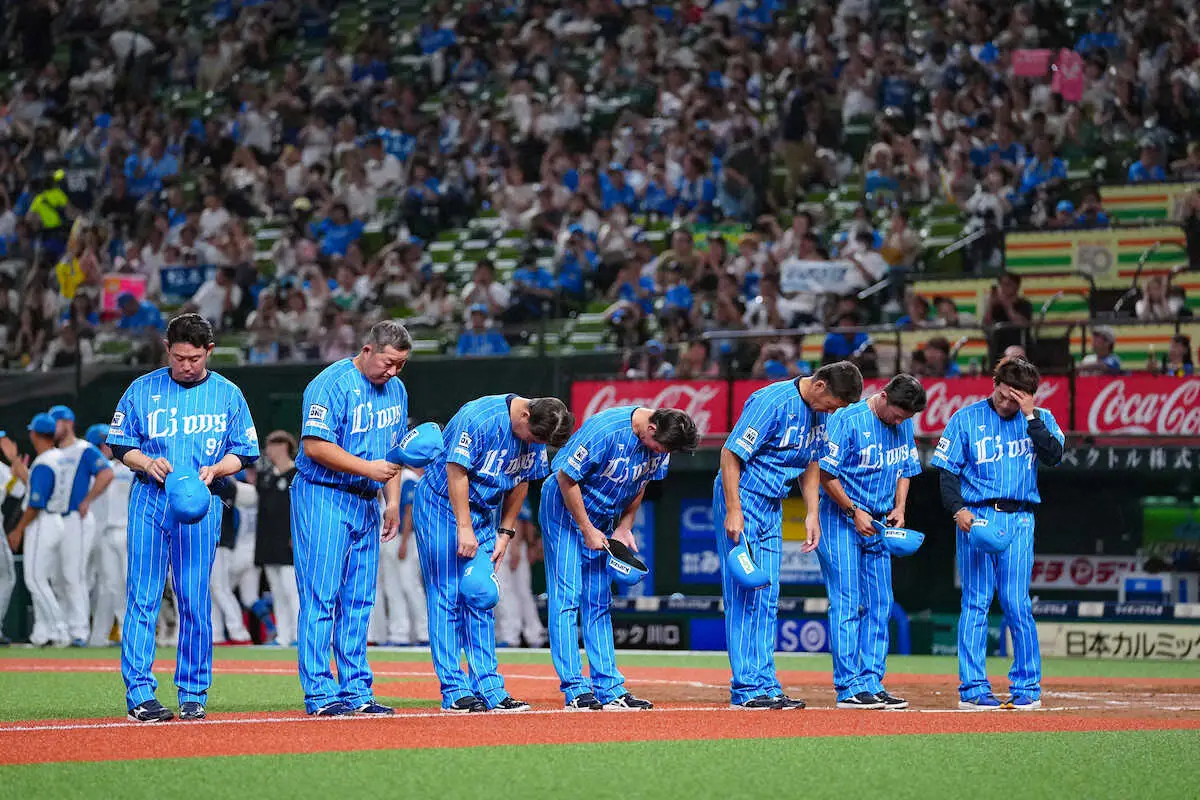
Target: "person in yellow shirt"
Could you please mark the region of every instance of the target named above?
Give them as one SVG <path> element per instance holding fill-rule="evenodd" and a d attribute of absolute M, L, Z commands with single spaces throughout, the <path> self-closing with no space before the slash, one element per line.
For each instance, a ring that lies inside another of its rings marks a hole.
<path fill-rule="evenodd" d="M 35 216 L 40 224 L 40 235 L 44 247 L 51 256 L 61 255 L 64 248 L 64 237 L 68 218 L 75 216 L 68 197 L 61 187 L 66 172 L 60 169 L 55 171 L 52 180 L 46 182 L 45 187 L 32 200 L 27 217 Z"/>
<path fill-rule="evenodd" d="M 86 237 L 83 233 L 81 217 L 73 224 L 66 252 L 56 266 L 55 271 L 60 293 L 68 301 L 73 300 L 80 286 L 86 283 L 97 283 L 99 279 L 97 258 L 93 250 L 87 247 Z"/>

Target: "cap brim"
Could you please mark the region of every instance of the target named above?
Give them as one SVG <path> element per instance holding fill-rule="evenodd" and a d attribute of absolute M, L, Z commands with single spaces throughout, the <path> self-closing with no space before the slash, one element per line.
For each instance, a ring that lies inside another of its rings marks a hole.
<path fill-rule="evenodd" d="M 618 540 L 609 538 L 607 545 L 608 551 L 611 556 L 637 570 L 644 572 L 648 569 L 644 562 L 635 555 L 628 547 Z"/>

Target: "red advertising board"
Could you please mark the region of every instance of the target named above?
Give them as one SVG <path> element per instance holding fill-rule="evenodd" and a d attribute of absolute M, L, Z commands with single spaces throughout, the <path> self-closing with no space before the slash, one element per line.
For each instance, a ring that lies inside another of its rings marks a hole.
<path fill-rule="evenodd" d="M 1136 559 L 1132 556 L 1062 555 L 1036 555 L 1034 559 L 1031 588 L 1040 589 L 1105 590 L 1115 591 L 1119 589 L 1123 576 L 1136 570 Z"/>
<path fill-rule="evenodd" d="M 951 415 L 966 406 L 988 397 L 994 388 L 991 378 L 986 377 L 922 380 L 927 392 L 927 409 L 913 419 L 917 436 L 937 436 L 944 429 Z M 1069 382 L 1064 376 L 1048 376 L 1043 378 L 1037 393 L 1038 405 L 1049 410 L 1064 429 L 1069 428 Z M 769 382 L 759 380 L 734 381 L 733 398 L 733 413 L 736 419 L 749 395 Z M 868 379 L 864 386 L 864 397 L 883 388 L 887 379 Z"/>
<path fill-rule="evenodd" d="M 1168 376 L 1131 375 L 1117 377 L 1089 376 L 1076 378 L 1076 423 L 1079 431 L 1097 434 L 1111 434 L 1115 433 L 1194 437 L 1200 435 L 1200 377 L 1180 378 Z"/>
<path fill-rule="evenodd" d="M 729 431 L 729 382 L 720 380 L 698 381 L 634 380 L 630 381 L 575 381 L 572 386 L 572 408 L 578 424 L 595 414 L 615 406 L 636 405 L 654 408 L 675 408 L 687 412 L 695 421 L 702 436 L 726 435 Z"/>

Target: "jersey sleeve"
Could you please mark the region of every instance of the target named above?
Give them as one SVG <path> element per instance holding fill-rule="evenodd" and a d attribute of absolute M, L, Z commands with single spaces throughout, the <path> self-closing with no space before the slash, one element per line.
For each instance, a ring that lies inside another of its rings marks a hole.
<path fill-rule="evenodd" d="M 35 464 L 30 473 L 30 491 L 29 504 L 31 508 L 44 509 L 55 488 L 55 477 L 53 469 L 46 464 Z"/>
<path fill-rule="evenodd" d="M 90 445 L 85 449 L 81 459 L 81 467 L 90 475 L 94 477 L 105 470 L 112 470 L 111 465 L 95 445 Z"/>
<path fill-rule="evenodd" d="M 142 417 L 137 410 L 137 402 L 140 384 L 134 383 L 123 394 L 114 413 L 106 439 L 106 443 L 111 447 L 120 447 L 140 448 L 144 439 L 141 424 Z"/>
<path fill-rule="evenodd" d="M 537 448 L 538 455 L 529 471 L 525 475 L 526 481 L 532 481 L 541 480 L 547 477 L 550 473 L 550 464 L 547 450 L 544 445 L 538 445 Z"/>
<path fill-rule="evenodd" d="M 596 427 L 585 426 L 581 431 L 577 441 L 571 441 L 562 451 L 564 457 L 556 460 L 558 470 L 577 483 L 582 481 L 599 468 L 606 460 L 608 454 L 601 437 L 596 434 Z"/>
<path fill-rule="evenodd" d="M 955 414 L 949 421 L 935 449 L 931 462 L 933 466 L 943 469 L 958 475 L 966 462 L 966 453 L 968 445 L 967 434 L 961 421 L 961 416 Z"/>
<path fill-rule="evenodd" d="M 229 402 L 231 407 L 229 411 L 229 427 L 227 437 L 227 452 L 246 458 L 257 458 L 259 454 L 259 443 L 255 426 L 243 394 L 238 388 L 232 386 L 233 392 Z"/>
<path fill-rule="evenodd" d="M 454 463 L 470 471 L 485 448 L 483 440 L 485 433 L 477 427 L 468 410 L 464 407 L 450 421 L 444 434 L 444 441 L 451 443 L 446 456 L 447 463 Z"/>
<path fill-rule="evenodd" d="M 304 394 L 304 418 L 301 431 L 301 437 L 312 437 L 339 444 L 340 432 L 344 430 L 346 411 L 344 394 L 338 392 L 336 380 L 317 380 L 310 384 Z"/>
<path fill-rule="evenodd" d="M 1048 409 L 1037 408 L 1036 413 L 1046 426 L 1050 433 L 1061 445 L 1065 446 L 1065 435 L 1052 413 Z"/>
<path fill-rule="evenodd" d="M 826 425 L 827 441 L 824 449 L 824 453 L 819 462 L 821 469 L 836 478 L 841 478 L 841 464 L 853 458 L 857 448 L 854 436 L 854 426 L 846 423 L 847 413 L 835 413 L 829 417 Z"/>
<path fill-rule="evenodd" d="M 763 445 L 778 426 L 779 421 L 777 409 L 771 408 L 767 402 L 757 395 L 751 395 L 727 439 L 724 447 L 734 453 L 744 462 L 748 461 Z"/>

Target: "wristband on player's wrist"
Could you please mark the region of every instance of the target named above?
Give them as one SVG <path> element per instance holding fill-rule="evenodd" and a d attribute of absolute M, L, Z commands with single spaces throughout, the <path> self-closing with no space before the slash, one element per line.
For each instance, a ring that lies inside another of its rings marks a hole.
<path fill-rule="evenodd" d="M 848 508 L 844 509 L 844 513 L 848 516 L 853 517 L 855 513 L 859 510 L 859 506 L 856 503 L 852 502 Z"/>
<path fill-rule="evenodd" d="M 510 537 L 515 537 L 516 533 L 515 529 L 506 528 L 500 527 L 502 528 L 497 528 L 497 535 L 506 535 Z"/>

